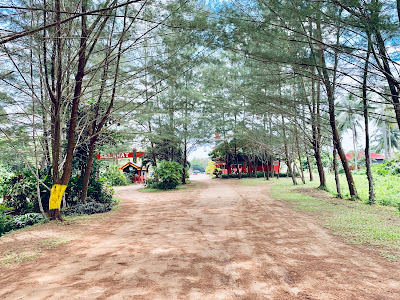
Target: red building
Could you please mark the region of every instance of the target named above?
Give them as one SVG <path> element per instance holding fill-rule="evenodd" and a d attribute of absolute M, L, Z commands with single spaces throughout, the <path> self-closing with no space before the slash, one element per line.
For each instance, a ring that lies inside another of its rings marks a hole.
<path fill-rule="evenodd" d="M 239 161 L 238 167 L 236 163 L 227 164 L 224 162 L 218 160 L 216 163 L 216 167 L 221 169 L 222 174 L 242 173 L 267 172 L 267 171 L 271 172 L 272 168 L 270 163 L 267 165 L 258 160 L 252 162 L 246 160 L 242 157 L 239 159 L 238 157 L 238 163 Z M 274 173 L 279 173 L 280 171 L 279 161 L 274 161 L 273 163 L 273 167 Z"/>

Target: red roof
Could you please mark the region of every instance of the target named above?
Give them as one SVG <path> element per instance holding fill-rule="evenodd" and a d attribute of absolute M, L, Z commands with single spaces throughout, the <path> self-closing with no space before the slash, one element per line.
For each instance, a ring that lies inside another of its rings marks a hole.
<path fill-rule="evenodd" d="M 120 168 L 118 169 L 122 170 L 129 166 L 133 166 L 135 168 L 139 170 L 142 170 L 140 169 L 142 168 L 137 165 L 131 162 L 129 162 Z"/>
<path fill-rule="evenodd" d="M 385 159 L 385 156 L 380 154 L 372 153 L 371 151 L 370 155 L 371 159 Z M 365 151 L 362 151 L 358 152 L 358 159 L 364 158 L 365 156 Z M 353 159 L 353 158 L 352 154 L 348 153 L 347 155 L 346 153 L 346 158 L 349 159 Z"/>

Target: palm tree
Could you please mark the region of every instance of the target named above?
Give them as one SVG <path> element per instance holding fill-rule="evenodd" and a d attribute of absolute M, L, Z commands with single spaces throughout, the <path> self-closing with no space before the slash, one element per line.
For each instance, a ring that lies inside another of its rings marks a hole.
<path fill-rule="evenodd" d="M 361 100 L 356 98 L 353 94 L 349 94 L 349 96 L 338 103 L 338 105 L 340 112 L 337 119 L 338 125 L 339 130 L 342 134 L 348 130 L 352 130 L 353 148 L 354 152 L 355 170 L 358 170 L 358 155 L 357 148 L 358 130 L 362 130 L 362 118 L 361 113 L 363 108 Z"/>
<path fill-rule="evenodd" d="M 400 142 L 398 139 L 399 134 L 399 130 L 397 125 L 395 122 L 395 115 L 393 110 L 387 105 L 383 105 L 378 108 L 376 112 L 378 116 L 375 122 L 379 129 L 375 133 L 373 141 L 379 143 L 375 147 L 375 151 L 380 151 L 384 150 L 386 159 L 390 159 L 391 157 L 392 148 L 398 149 L 398 146 Z"/>
<path fill-rule="evenodd" d="M 387 148 L 388 146 L 388 142 L 390 146 L 388 154 L 389 152 L 390 154 L 390 149 L 395 149 L 400 150 L 400 130 L 397 128 L 389 129 L 388 131 L 388 128 L 383 128 L 383 130 L 379 129 L 376 131 L 372 140 L 375 144 L 373 148 L 375 152 L 380 152 L 385 149 L 385 154 L 388 150 Z M 388 156 L 385 155 L 386 158 L 390 158 L 391 154 Z M 389 135 L 386 133 L 390 132 L 390 134 Z"/>

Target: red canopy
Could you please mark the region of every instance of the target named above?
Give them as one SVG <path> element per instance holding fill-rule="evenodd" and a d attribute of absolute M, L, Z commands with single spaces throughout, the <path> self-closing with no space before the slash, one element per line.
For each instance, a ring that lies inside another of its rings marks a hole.
<path fill-rule="evenodd" d="M 371 159 L 385 159 L 385 156 L 380 154 L 372 153 L 371 151 L 370 155 Z M 359 153 L 358 151 L 358 159 L 364 158 L 365 157 L 365 153 L 364 151 L 360 151 Z M 349 160 L 353 159 L 353 158 L 352 154 L 348 153 L 347 155 L 346 153 L 346 158 Z"/>

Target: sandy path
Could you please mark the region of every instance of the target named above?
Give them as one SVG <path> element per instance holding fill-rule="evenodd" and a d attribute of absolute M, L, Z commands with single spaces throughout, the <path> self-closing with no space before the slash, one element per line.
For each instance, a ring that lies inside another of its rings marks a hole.
<path fill-rule="evenodd" d="M 102 221 L 94 221 L 84 233 L 69 243 L 47 252 L 38 260 L 22 263 L 11 269 L 0 271 L 0 299 L 263 299 L 400 299 L 400 267 L 398 263 L 390 263 L 358 246 L 348 246 L 317 225 L 307 216 L 292 210 L 284 204 L 268 196 L 268 185 L 246 187 L 237 185 L 237 181 L 215 180 L 202 180 L 203 176 L 197 176 L 202 185 L 201 189 L 163 193 L 140 193 L 133 187 L 120 188 L 117 193 L 123 201 L 122 207 L 113 217 Z M 65 230 L 70 230 L 76 233 L 79 229 L 66 226 Z M 6 243 L 7 239 L 1 238 L 0 243 Z"/>

